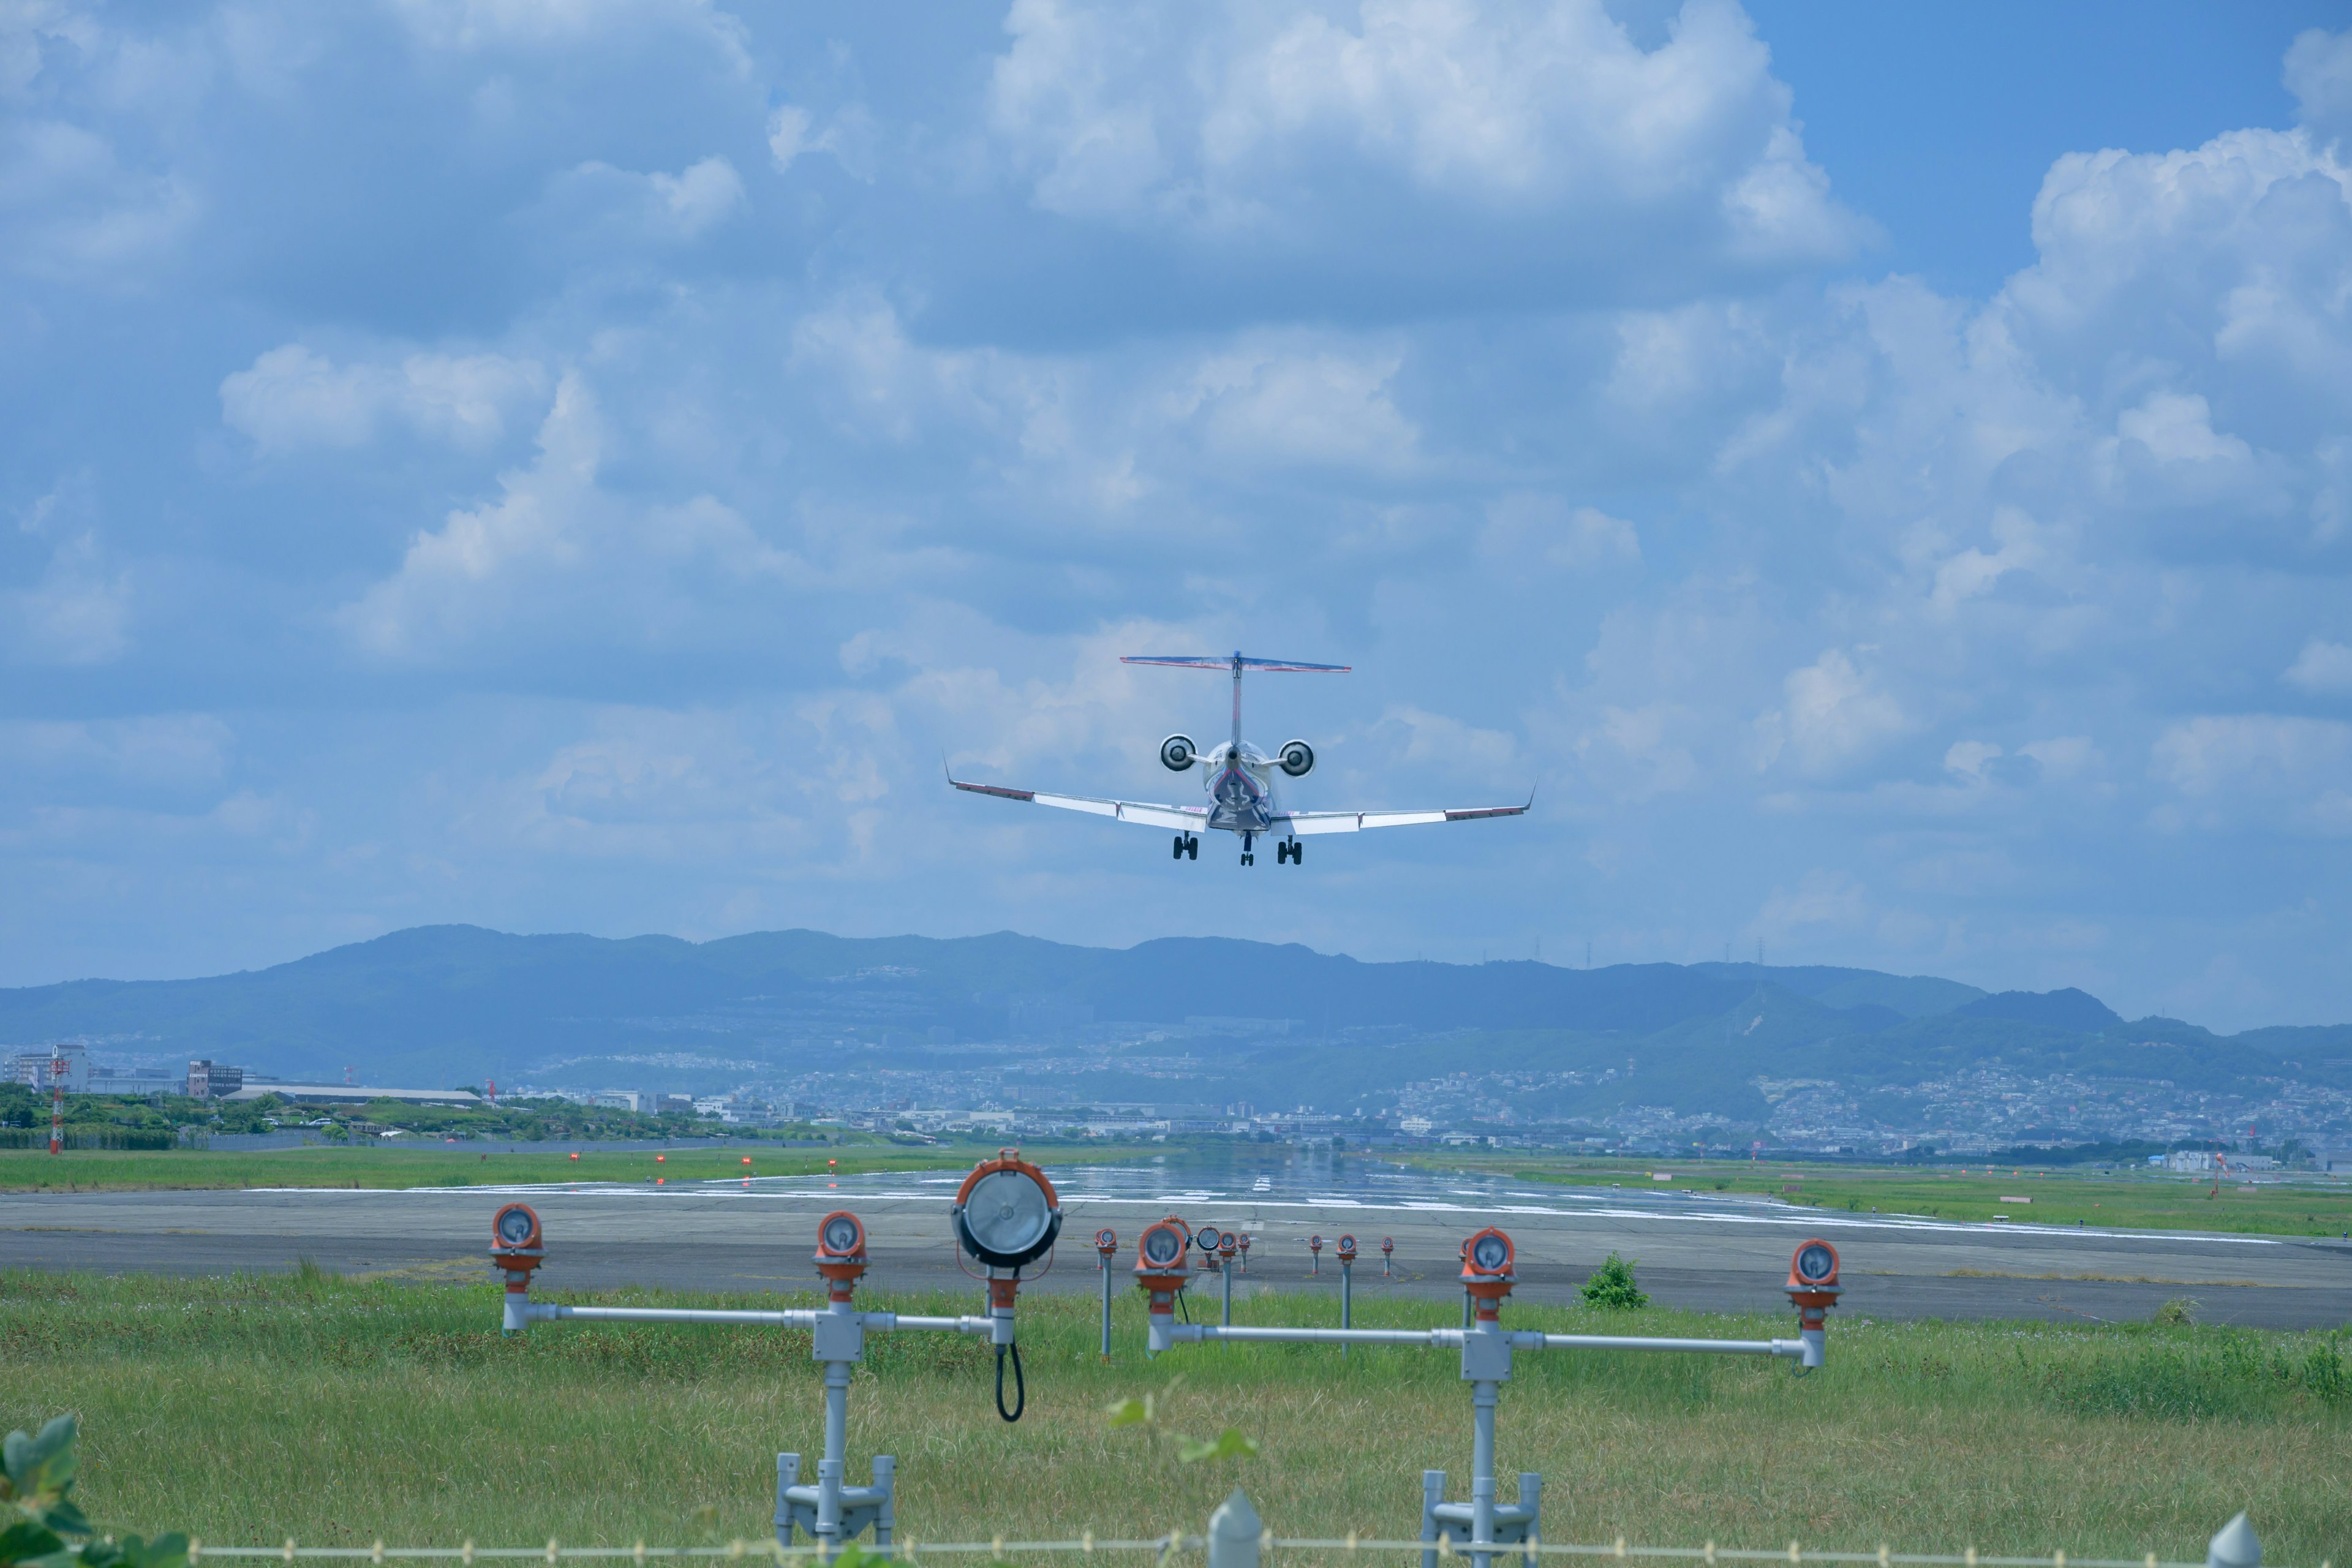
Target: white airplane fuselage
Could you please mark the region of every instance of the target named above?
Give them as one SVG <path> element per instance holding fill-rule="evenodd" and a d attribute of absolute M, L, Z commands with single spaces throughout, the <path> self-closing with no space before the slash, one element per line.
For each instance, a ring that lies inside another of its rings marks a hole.
<path fill-rule="evenodd" d="M 1205 783 L 1213 803 L 1205 826 L 1249 835 L 1272 832 L 1276 810 L 1272 780 L 1276 763 L 1244 742 L 1229 742 L 1217 747 L 1200 761 L 1210 775 Z"/>

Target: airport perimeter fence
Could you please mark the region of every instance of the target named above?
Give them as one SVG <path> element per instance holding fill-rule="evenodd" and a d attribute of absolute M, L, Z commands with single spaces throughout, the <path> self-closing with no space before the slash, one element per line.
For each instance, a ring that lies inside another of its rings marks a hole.
<path fill-rule="evenodd" d="M 160 1151 L 179 1147 L 178 1134 L 173 1130 L 147 1130 L 68 1124 L 62 1131 L 63 1147 L 71 1150 Z M 45 1121 L 39 1126 L 26 1129 L 0 1128 L 0 1150 L 47 1150 L 49 1138 L 49 1128 Z"/>
<path fill-rule="evenodd" d="M 276 1546 L 216 1546 L 191 1542 L 189 1568 L 207 1559 L 384 1563 L 396 1561 L 454 1562 L 469 1568 L 479 1561 L 628 1563 L 636 1568 L 654 1562 L 760 1564 L 901 1562 L 918 1568 L 926 1558 L 982 1558 L 992 1563 L 1066 1554 L 1150 1556 L 1150 1568 L 1172 1568 L 1181 1557 L 1192 1568 L 1205 1556 L 1205 1568 L 1265 1568 L 1269 1555 L 1292 1552 L 1346 1561 L 1411 1554 L 1461 1568 L 1465 1559 L 1486 1558 L 1494 1568 L 1533 1568 L 1545 1560 L 1719 1563 L 1850 1565 L 1853 1568 L 2262 1568 L 2261 1548 L 2243 1513 L 2230 1521 L 2213 1536 L 2201 1561 L 2166 1560 L 2152 1551 L 2138 1558 L 2079 1557 L 2060 1550 L 2035 1555 L 1981 1554 L 1973 1545 L 1956 1552 L 1898 1552 L 1883 1543 L 1874 1552 L 1806 1549 L 1796 1540 L 1777 1550 L 1632 1544 L 1623 1536 L 1605 1544 L 1556 1543 L 1535 1539 L 1474 1549 L 1443 1535 L 1433 1541 L 1345 1537 L 1282 1537 L 1265 1528 L 1245 1496 L 1237 1489 L 1213 1514 L 1202 1534 L 1173 1531 L 1156 1537 L 1010 1540 L 918 1542 L 901 1531 L 893 1544 L 784 1546 L 775 1540 L 735 1541 L 722 1546 L 566 1546 L 552 1539 L 533 1547 L 409 1546 L 304 1547 L 291 1538 Z"/>

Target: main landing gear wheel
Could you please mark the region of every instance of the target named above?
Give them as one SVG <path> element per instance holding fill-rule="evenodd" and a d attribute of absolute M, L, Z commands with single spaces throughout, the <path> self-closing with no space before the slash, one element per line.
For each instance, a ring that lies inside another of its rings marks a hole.
<path fill-rule="evenodd" d="M 1255 865 L 1254 845 L 1254 834 L 1244 833 L 1242 843 L 1243 851 L 1240 858 L 1240 863 L 1246 868 Z"/>
<path fill-rule="evenodd" d="M 1277 861 L 1303 865 L 1304 844 L 1302 840 L 1293 837 L 1277 845 Z"/>
<path fill-rule="evenodd" d="M 1174 837 L 1171 858 L 1178 859 L 1190 858 L 1197 861 L 1199 846 L 1199 841 L 1196 836 L 1186 834 L 1179 834 Z"/>

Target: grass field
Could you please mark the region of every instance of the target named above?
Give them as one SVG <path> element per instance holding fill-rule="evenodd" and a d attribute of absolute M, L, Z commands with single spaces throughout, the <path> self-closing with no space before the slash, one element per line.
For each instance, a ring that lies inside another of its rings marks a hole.
<path fill-rule="evenodd" d="M 2007 1166 L 1990 1175 L 1982 1165 L 1957 1171 L 1894 1167 L 1792 1167 L 1771 1163 L 1641 1163 L 1517 1155 L 1423 1158 L 1415 1162 L 1437 1168 L 1506 1173 L 1518 1179 L 1580 1185 L 1620 1184 L 1632 1188 L 1763 1193 L 1802 1205 L 1978 1221 L 2007 1216 L 2011 1222 L 2328 1237 L 2352 1236 L 2352 1182 L 2321 1180 L 2248 1185 L 2233 1180 L 2193 1182 L 2179 1175 L 2115 1175 Z M 1655 1173 L 1669 1173 L 1673 1180 L 1655 1182 Z"/>
<path fill-rule="evenodd" d="M 502 1341 L 494 1288 L 347 1283 L 310 1274 L 210 1280 L 0 1274 L 0 1425 L 28 1427 L 64 1408 L 83 1418 L 86 1507 L 106 1530 L 187 1528 L 214 1544 L 311 1543 L 720 1542 L 768 1533 L 776 1448 L 817 1449 L 822 1408 L 805 1333 L 710 1328 L 549 1324 Z M 1500 1412 L 1499 1468 L 1544 1472 L 1548 1539 L 1909 1549 L 2201 1559 L 2207 1537 L 2241 1507 L 2251 1510 L 2269 1562 L 2294 1568 L 2352 1556 L 2352 1339 L 2192 1327 L 1884 1323 L 1832 1319 L 1829 1367 L 1800 1381 L 1780 1363 L 1545 1352 L 1522 1357 Z M 991 1410 L 985 1348 L 953 1335 L 878 1336 L 853 1385 L 852 1479 L 875 1451 L 899 1456 L 901 1528 L 919 1540 L 1135 1535 L 1194 1529 L 1237 1481 L 1279 1532 L 1408 1535 L 1417 1531 L 1420 1469 L 1444 1467 L 1466 1496 L 1470 1410 L 1452 1356 L 1426 1351 L 1186 1347 L 1148 1364 L 1132 1289 L 1120 1290 L 1117 1358 L 1097 1359 L 1093 1305 L 1082 1296 L 1024 1300 L 1029 1416 L 1009 1428 Z M 1787 1331 L 1786 1320 L 1507 1309 L 1516 1326 L 1751 1337 Z M 1106 1425 L 1111 1401 L 1156 1391 L 1168 1429 L 1198 1437 L 1236 1426 L 1262 1444 L 1257 1458 L 1181 1467 L 1170 1438 Z M 1380 1300 L 1359 1313 L 1365 1327 L 1454 1321 L 1446 1305 Z M 1321 1321 L 1329 1301 L 1265 1297 L 1236 1308 L 1241 1321 Z M 973 1297 L 888 1300 L 875 1291 L 866 1305 L 970 1311 Z M 630 1291 L 575 1300 L 720 1302 Z"/>
<path fill-rule="evenodd" d="M 288 1186 L 392 1188 L 585 1180 L 605 1182 L 697 1181 L 752 1174 L 784 1175 L 824 1173 L 833 1160 L 843 1173 L 968 1167 L 993 1152 L 993 1145 L 959 1144 L 913 1149 L 872 1144 L 797 1149 L 731 1148 L 677 1151 L 587 1152 L 573 1159 L 560 1152 L 486 1152 L 459 1143 L 388 1149 L 318 1147 L 260 1152 L 225 1152 L 0 1151 L 0 1192 L 193 1189 Z M 1130 1158 L 1133 1151 L 1098 1145 L 1033 1148 L 1028 1157 L 1064 1163 Z"/>

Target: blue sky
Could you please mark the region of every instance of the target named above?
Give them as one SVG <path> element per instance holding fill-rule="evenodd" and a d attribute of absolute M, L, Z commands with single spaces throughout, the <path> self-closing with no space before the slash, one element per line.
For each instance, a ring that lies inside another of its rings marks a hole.
<path fill-rule="evenodd" d="M 215 973 L 427 921 L 700 937 L 795 924 L 857 933 L 1017 931 L 1099 943 L 1213 931 L 1383 957 L 1695 960 L 1726 953 L 1943 973 L 1994 988 L 2067 985 L 2215 1026 L 2352 1020 L 2352 18 L 2343 5 L 1407 5 L 730 8 L 679 0 L 395 0 L 352 5 L 89 6 L 27 0 L 0 22 L 0 984 Z M 939 774 L 1168 799 L 1158 737 L 1219 727 L 1216 678 L 1119 667 L 1118 653 L 1235 648 L 1356 667 L 1252 688 L 1252 737 L 1317 744 L 1305 807 L 1539 801 L 1530 819 L 1317 842 L 1305 868 L 1171 863 L 1162 836 L 951 794 Z"/>

